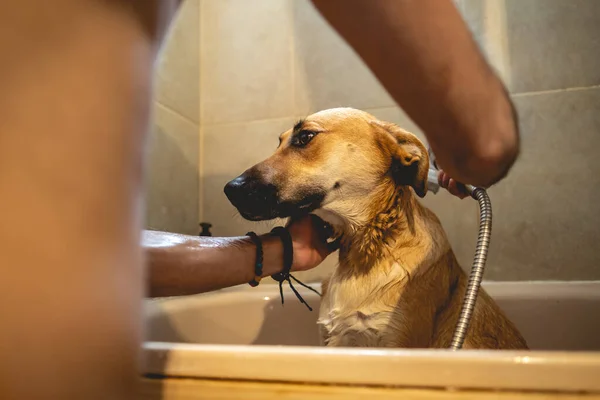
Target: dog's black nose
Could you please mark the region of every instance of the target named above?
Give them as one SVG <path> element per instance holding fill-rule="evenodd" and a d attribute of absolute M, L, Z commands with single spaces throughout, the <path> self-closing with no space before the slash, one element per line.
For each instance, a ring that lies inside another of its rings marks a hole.
<path fill-rule="evenodd" d="M 277 203 L 277 190 L 274 185 L 263 182 L 260 178 L 248 173 L 247 172 L 227 183 L 224 189 L 225 194 L 233 206 L 237 208 L 240 213 L 244 218 L 252 220 L 262 220 L 275 218 L 275 210 Z"/>
<path fill-rule="evenodd" d="M 232 203 L 234 202 L 244 195 L 244 187 L 247 182 L 246 178 L 244 176 L 240 176 L 228 182 L 225 186 L 224 191 L 227 197 Z"/>

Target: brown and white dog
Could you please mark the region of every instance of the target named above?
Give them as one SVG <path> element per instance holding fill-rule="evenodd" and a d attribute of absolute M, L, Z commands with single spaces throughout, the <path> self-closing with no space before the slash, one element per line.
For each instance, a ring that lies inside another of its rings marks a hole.
<path fill-rule="evenodd" d="M 339 265 L 331 277 L 323 283 L 323 295 L 318 320 L 324 343 L 329 346 L 428 348 L 448 348 L 458 319 L 467 282 L 467 278 L 457 261 L 438 218 L 420 203 L 415 196 L 423 197 L 427 189 L 428 154 L 422 142 L 414 135 L 393 124 L 380 121 L 368 113 L 348 108 L 338 108 L 318 112 L 301 121 L 280 136 L 280 144 L 272 156 L 249 169 L 226 186 L 225 193 L 244 218 L 251 220 L 265 220 L 312 212 L 330 224 L 340 239 Z M 527 349 L 526 342 L 513 324 L 482 288 L 479 295 L 463 348 L 496 349 Z"/>

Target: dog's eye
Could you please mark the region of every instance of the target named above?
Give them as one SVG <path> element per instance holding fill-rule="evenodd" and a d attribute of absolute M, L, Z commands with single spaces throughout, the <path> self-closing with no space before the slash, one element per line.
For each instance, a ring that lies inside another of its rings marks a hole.
<path fill-rule="evenodd" d="M 296 147 L 304 147 L 315 137 L 317 133 L 316 132 L 308 131 L 302 131 L 296 135 L 292 137 L 291 142 L 292 145 Z"/>

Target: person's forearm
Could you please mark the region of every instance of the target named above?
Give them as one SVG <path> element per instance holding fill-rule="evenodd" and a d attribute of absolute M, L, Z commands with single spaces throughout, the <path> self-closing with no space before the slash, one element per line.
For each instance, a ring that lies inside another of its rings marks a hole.
<path fill-rule="evenodd" d="M 517 125 L 511 102 L 501 82 L 486 63 L 468 29 L 451 0 L 311 0 L 322 14 L 356 51 L 375 74 L 390 94 L 424 132 L 440 166 L 453 178 L 474 185 L 488 186 L 503 178 L 516 159 L 519 146 Z"/>
<path fill-rule="evenodd" d="M 248 237 L 218 238 L 189 236 L 153 231 L 144 231 L 142 243 L 146 254 L 148 269 L 149 297 L 176 296 L 194 294 L 246 283 L 253 279 L 256 255 L 256 247 Z M 279 237 L 261 236 L 263 247 L 263 276 L 269 276 L 283 269 L 283 248 Z"/>

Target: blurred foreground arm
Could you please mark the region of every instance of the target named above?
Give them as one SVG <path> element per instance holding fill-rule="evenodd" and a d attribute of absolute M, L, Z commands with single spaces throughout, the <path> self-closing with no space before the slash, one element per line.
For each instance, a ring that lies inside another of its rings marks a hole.
<path fill-rule="evenodd" d="M 153 65 L 160 42 L 175 10 L 176 2 L 165 0 L 20 0 L 0 2 L 0 125 L 0 296 L 2 315 L 0 334 L 0 400 L 47 399 L 130 399 L 139 397 L 137 389 L 140 373 L 140 344 L 142 337 L 143 256 L 139 243 L 143 211 L 143 149 L 149 122 Z"/>
<path fill-rule="evenodd" d="M 519 141 L 516 114 L 505 88 L 484 59 L 452 0 L 312 0 L 319 11 L 358 53 L 391 95 L 424 132 L 441 168 L 456 180 L 474 185 L 487 187 L 502 179 L 508 172 L 518 155 Z"/>

